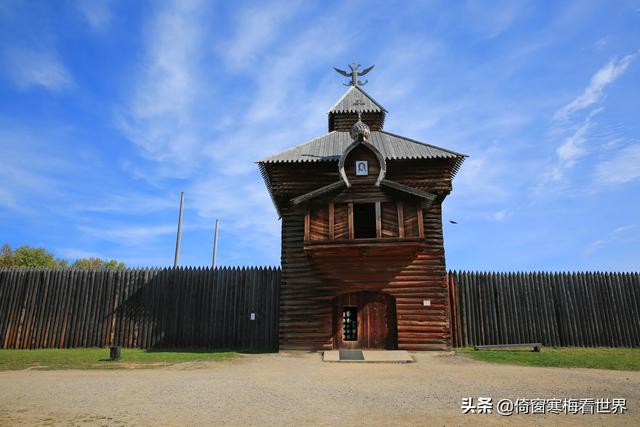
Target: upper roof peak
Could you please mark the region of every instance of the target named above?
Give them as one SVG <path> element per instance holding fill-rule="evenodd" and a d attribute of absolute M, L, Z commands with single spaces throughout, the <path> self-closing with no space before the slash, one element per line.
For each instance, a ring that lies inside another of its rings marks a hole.
<path fill-rule="evenodd" d="M 345 94 L 339 99 L 329 111 L 329 113 L 356 113 L 360 112 L 365 113 L 369 112 L 374 113 L 387 113 L 386 109 L 365 92 L 360 86 L 356 85 L 349 88 Z"/>

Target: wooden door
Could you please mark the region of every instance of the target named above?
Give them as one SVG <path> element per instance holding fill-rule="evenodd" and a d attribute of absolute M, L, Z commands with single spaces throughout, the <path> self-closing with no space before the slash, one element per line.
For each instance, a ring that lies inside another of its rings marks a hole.
<path fill-rule="evenodd" d="M 333 326 L 334 348 L 339 349 L 395 349 L 397 345 L 397 335 L 395 301 L 393 297 L 387 294 L 372 292 L 358 292 L 338 296 L 334 302 L 334 317 Z"/>

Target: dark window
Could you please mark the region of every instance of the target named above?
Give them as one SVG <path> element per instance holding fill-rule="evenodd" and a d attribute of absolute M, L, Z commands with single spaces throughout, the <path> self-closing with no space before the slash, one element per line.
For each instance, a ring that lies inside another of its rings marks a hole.
<path fill-rule="evenodd" d="M 354 210 L 353 214 L 354 220 L 354 236 L 356 239 L 361 238 L 376 238 L 376 223 L 375 204 L 371 203 L 365 204 L 354 204 Z"/>
<path fill-rule="evenodd" d="M 357 341 L 357 307 L 344 307 L 343 312 L 342 331 L 343 341 Z"/>

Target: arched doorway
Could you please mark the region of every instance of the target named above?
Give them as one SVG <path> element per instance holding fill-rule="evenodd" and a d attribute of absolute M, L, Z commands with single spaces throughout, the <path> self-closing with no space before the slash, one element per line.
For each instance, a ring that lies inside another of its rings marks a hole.
<path fill-rule="evenodd" d="M 335 349 L 397 349 L 397 331 L 395 298 L 390 295 L 384 293 L 364 291 L 340 295 L 334 299 L 333 310 L 333 345 Z"/>

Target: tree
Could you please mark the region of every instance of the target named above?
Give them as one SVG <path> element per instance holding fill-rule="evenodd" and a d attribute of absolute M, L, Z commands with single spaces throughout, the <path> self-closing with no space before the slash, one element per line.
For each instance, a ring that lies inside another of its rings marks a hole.
<path fill-rule="evenodd" d="M 26 245 L 20 246 L 12 252 L 9 245 L 5 244 L 2 248 L 2 255 L 3 261 L 7 260 L 6 265 L 4 261 L 2 267 L 44 267 L 53 268 L 66 267 L 68 264 L 66 260 L 56 259 L 52 253 L 43 248 L 33 247 Z"/>
<path fill-rule="evenodd" d="M 41 267 L 48 268 L 69 268 L 69 262 L 65 259 L 55 258 L 53 254 L 44 248 L 31 247 L 27 245 L 21 246 L 13 251 L 9 244 L 4 244 L 0 249 L 0 268 L 24 267 L 25 268 Z M 114 259 L 109 260 L 105 260 L 98 258 L 78 258 L 71 266 L 71 268 L 80 269 L 109 269 L 118 270 L 126 268 L 125 264 Z"/>
<path fill-rule="evenodd" d="M 80 269 L 111 269 L 118 270 L 126 268 L 125 264 L 114 259 L 110 260 L 105 260 L 98 258 L 81 258 L 76 260 L 71 266 L 71 268 Z"/>
<path fill-rule="evenodd" d="M 4 244 L 0 249 L 0 268 L 6 268 L 13 267 L 15 263 L 15 259 L 14 254 L 9 244 Z"/>

